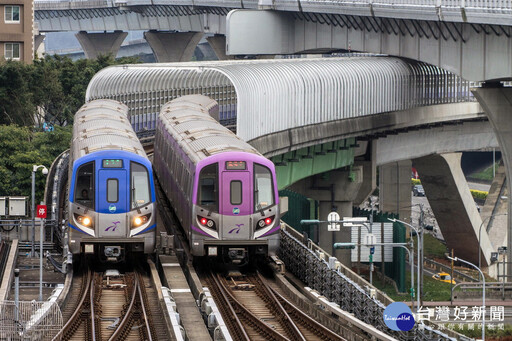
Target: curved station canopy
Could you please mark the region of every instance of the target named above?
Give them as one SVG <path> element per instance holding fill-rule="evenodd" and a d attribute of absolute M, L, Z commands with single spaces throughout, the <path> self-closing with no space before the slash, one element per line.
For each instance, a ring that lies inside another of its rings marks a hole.
<path fill-rule="evenodd" d="M 155 119 L 162 105 L 177 97 L 190 94 L 202 94 L 217 100 L 220 106 L 220 122 L 236 129 L 237 135 L 249 142 L 261 136 L 291 129 L 296 127 L 312 125 L 428 105 L 468 101 L 470 95 L 468 82 L 453 74 L 428 64 L 405 61 L 397 58 L 357 55 L 353 57 L 310 59 L 287 59 L 199 62 L 158 64 L 143 64 L 111 66 L 102 70 L 94 76 L 89 85 L 86 96 L 87 101 L 100 98 L 111 98 L 129 105 L 132 123 L 137 132 L 154 129 Z"/>

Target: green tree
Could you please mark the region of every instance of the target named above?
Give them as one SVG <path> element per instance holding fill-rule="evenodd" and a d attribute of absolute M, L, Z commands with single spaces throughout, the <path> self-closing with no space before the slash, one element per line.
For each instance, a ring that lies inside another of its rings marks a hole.
<path fill-rule="evenodd" d="M 44 165 L 49 169 L 52 163 L 61 152 L 69 148 L 71 137 L 71 126 L 67 127 L 55 127 L 55 131 L 51 132 L 34 132 L 27 127 L 22 127 L 14 125 L 0 125 L 0 175 L 3 179 L 0 183 L 0 195 L 11 196 L 31 196 L 31 174 L 33 165 Z M 36 172 L 36 202 L 42 201 L 46 179 L 41 172 Z"/>
<path fill-rule="evenodd" d="M 30 67 L 22 63 L 9 60 L 1 65 L 0 70 L 0 124 L 14 124 L 30 126 L 34 124 L 35 105 L 33 101 L 32 93 L 30 90 L 30 77 L 31 72 Z"/>
<path fill-rule="evenodd" d="M 8 61 L 0 63 L 0 124 L 16 124 L 22 126 L 39 126 L 44 120 L 60 126 L 71 124 L 75 113 L 84 104 L 87 87 L 93 76 L 100 70 L 113 64 L 130 64 L 139 62 L 138 58 L 131 57 L 115 59 L 110 55 L 101 56 L 94 60 L 84 59 L 73 61 L 69 58 L 56 55 L 34 60 L 32 65 L 14 61 Z"/>

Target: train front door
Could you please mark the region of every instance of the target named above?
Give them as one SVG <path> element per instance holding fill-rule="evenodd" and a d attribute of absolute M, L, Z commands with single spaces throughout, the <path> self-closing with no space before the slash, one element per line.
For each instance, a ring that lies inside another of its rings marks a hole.
<path fill-rule="evenodd" d="M 127 171 L 123 169 L 103 169 L 99 171 L 97 184 L 98 188 L 98 212 L 101 213 L 99 218 L 98 231 L 99 237 L 118 237 L 125 236 L 128 232 L 126 228 L 126 214 L 129 210 L 129 184 L 127 184 Z"/>
<path fill-rule="evenodd" d="M 244 171 L 223 171 L 221 178 L 221 186 L 222 186 L 219 211 L 222 215 L 222 239 L 249 239 L 252 235 L 251 231 L 252 197 L 252 184 L 250 172 Z"/>

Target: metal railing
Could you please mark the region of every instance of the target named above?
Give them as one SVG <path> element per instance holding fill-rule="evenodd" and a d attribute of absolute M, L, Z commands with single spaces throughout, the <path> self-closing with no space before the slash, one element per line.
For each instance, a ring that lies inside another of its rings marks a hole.
<path fill-rule="evenodd" d="M 436 325 L 428 321 L 422 328 L 416 327 L 408 332 L 393 332 L 385 326 L 382 318 L 385 307 L 393 301 L 383 293 L 377 290 L 363 279 L 359 277 L 349 269 L 341 264 L 332 260 L 336 260 L 306 237 L 282 221 L 281 245 L 278 256 L 285 262 L 287 270 L 291 272 L 306 285 L 315 290 L 332 302 L 337 304 L 342 309 L 353 314 L 356 318 L 373 326 L 400 340 L 472 340 L 449 330 L 442 332 L 436 329 Z"/>
<path fill-rule="evenodd" d="M 471 298 L 480 299 L 482 296 L 482 282 L 470 283 L 463 282 L 455 285 L 452 289 L 452 300 L 462 299 L 466 300 Z M 490 283 L 486 283 L 485 286 L 486 298 L 497 299 L 501 299 L 503 300 L 512 298 L 512 282 L 492 282 Z"/>
<path fill-rule="evenodd" d="M 20 301 L 17 306 L 14 301 L 4 301 L 0 303 L 0 340 L 52 340 L 61 328 L 63 324 L 62 315 L 60 309 L 55 302 L 30 302 Z"/>
<path fill-rule="evenodd" d="M 16 239 L 20 240 L 20 246 L 25 243 L 31 243 L 32 219 L 0 219 L 0 235 L 2 240 L 11 240 Z M 45 241 L 54 242 L 52 237 L 57 228 L 57 221 L 55 220 L 47 219 L 45 222 L 45 230 L 44 237 Z M 39 229 L 40 224 L 36 222 L 36 229 Z"/>

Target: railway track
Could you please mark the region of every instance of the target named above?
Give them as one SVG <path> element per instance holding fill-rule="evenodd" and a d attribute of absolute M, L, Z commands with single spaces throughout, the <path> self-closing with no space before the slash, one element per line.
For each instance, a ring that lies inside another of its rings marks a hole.
<path fill-rule="evenodd" d="M 232 336 L 238 340 L 291 340 L 295 341 L 302 340 L 345 340 L 320 324 L 301 311 L 274 290 L 267 284 L 267 280 L 257 273 L 252 275 L 225 277 L 211 273 L 206 276 L 205 280 L 220 310 Z"/>
<path fill-rule="evenodd" d="M 149 299 L 155 295 L 151 287 L 148 276 L 141 271 L 128 272 L 123 275 L 116 271 L 109 270 L 103 273 L 88 271 L 75 277 L 76 282 L 71 291 L 71 298 L 79 298 L 74 302 L 68 302 L 63 313 L 66 324 L 53 340 L 89 340 L 94 341 L 107 340 L 111 341 L 118 340 L 168 340 L 169 338 L 164 327 L 162 314 L 158 310 L 153 301 Z"/>

